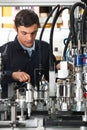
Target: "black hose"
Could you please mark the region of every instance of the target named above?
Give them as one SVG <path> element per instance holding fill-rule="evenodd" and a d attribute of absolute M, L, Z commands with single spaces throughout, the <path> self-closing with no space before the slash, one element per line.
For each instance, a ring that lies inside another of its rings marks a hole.
<path fill-rule="evenodd" d="M 62 12 L 63 11 L 66 9 L 70 9 L 67 7 L 65 7 L 60 10 L 58 9 L 56 13 L 52 23 L 52 27 L 50 33 L 50 40 L 51 50 L 53 50 L 53 34 L 55 25 L 57 20 L 59 16 Z"/>
<path fill-rule="evenodd" d="M 52 53 L 53 51 L 53 34 L 55 25 L 57 20 L 59 16 L 62 12 L 63 11 L 66 9 L 70 9 L 67 7 L 65 7 L 59 10 L 58 8 L 57 10 L 54 17 L 52 24 L 52 27 L 50 33 L 50 46 Z M 49 61 L 50 69 L 54 69 L 54 66 L 53 57 L 50 55 Z"/>
<path fill-rule="evenodd" d="M 49 44 L 50 42 L 49 49 L 49 68 L 50 70 L 54 70 L 54 61 L 52 53 L 53 55 L 53 33 L 56 21 L 59 15 L 59 7 L 56 12 L 52 23 L 52 27 L 50 33 L 50 39 Z"/>
<path fill-rule="evenodd" d="M 39 70 L 43 69 L 42 68 L 41 59 L 41 46 L 40 46 L 43 34 L 45 28 L 48 21 L 52 15 L 54 11 L 58 8 L 60 8 L 60 5 L 58 5 L 53 8 L 53 9 L 50 13 L 45 22 L 41 31 L 38 45 L 39 45 Z"/>
<path fill-rule="evenodd" d="M 42 74 L 42 68 L 43 70 L 41 62 L 41 42 L 44 31 L 45 28 L 48 21 L 52 15 L 55 10 L 60 7 L 60 5 L 56 5 L 49 14 L 49 15 L 46 20 L 43 26 L 40 34 L 38 46 L 39 46 L 39 68 L 38 66 L 39 74 L 39 79 L 41 79 L 41 74 L 42 76 L 41 72 Z M 35 83 L 36 85 L 36 82 Z M 39 89 L 39 88 L 38 87 L 38 89 Z"/>
<path fill-rule="evenodd" d="M 72 34 L 70 30 L 69 35 L 66 42 L 63 53 L 63 59 L 66 60 L 66 51 L 68 47 L 68 45 L 72 38 Z"/>
<path fill-rule="evenodd" d="M 51 11 L 44 24 L 40 34 L 39 42 L 39 66 L 41 69 L 41 52 L 40 51 L 41 51 L 40 47 L 42 47 L 40 45 L 44 31 L 45 28 L 48 21 L 52 15 L 54 11 L 58 8 L 60 8 L 60 5 L 58 5 L 54 7 L 52 11 Z"/>
<path fill-rule="evenodd" d="M 84 10 L 84 12 L 82 18 L 82 44 L 86 44 L 86 34 L 85 30 L 87 29 L 87 25 L 86 25 L 85 21 L 87 21 L 87 17 L 86 19 L 87 13 L 87 6 Z"/>
<path fill-rule="evenodd" d="M 84 9 L 85 7 L 85 5 L 79 2 L 78 2 L 74 4 L 71 9 L 70 16 L 70 31 L 69 35 L 67 39 L 67 41 L 65 45 L 63 53 L 63 56 L 66 60 L 66 51 L 68 47 L 69 42 L 72 40 L 73 47 L 76 47 L 77 41 L 75 29 L 75 25 L 74 16 L 74 11 L 77 6 L 78 6 Z"/>
<path fill-rule="evenodd" d="M 55 6 L 51 12 L 50 11 L 49 15 L 46 20 L 42 28 L 40 35 L 39 41 L 43 40 L 42 39 L 43 33 L 47 23 L 50 18 L 55 10 L 58 8 L 60 8 L 60 5 L 56 5 L 58 6 Z"/>
<path fill-rule="evenodd" d="M 85 7 L 85 5 L 80 2 L 78 2 L 74 4 L 71 9 L 70 18 L 70 24 L 71 28 L 70 26 L 72 33 L 72 40 L 73 46 L 76 46 L 77 44 L 77 40 L 75 28 L 75 23 L 74 16 L 74 12 L 77 6 L 78 6 L 84 9 Z"/>
<path fill-rule="evenodd" d="M 52 23 L 52 27 L 50 33 L 50 40 L 49 38 L 50 41 L 49 42 L 51 47 L 51 51 L 53 51 L 53 34 L 56 21 L 59 15 L 59 7 L 56 12 Z"/>
<path fill-rule="evenodd" d="M 80 0 L 83 2 L 87 5 L 87 0 Z"/>

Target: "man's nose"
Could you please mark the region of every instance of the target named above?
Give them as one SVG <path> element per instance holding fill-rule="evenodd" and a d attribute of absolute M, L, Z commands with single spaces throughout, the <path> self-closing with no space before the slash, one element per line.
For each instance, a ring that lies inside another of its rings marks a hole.
<path fill-rule="evenodd" d="M 32 35 L 31 34 L 27 34 L 27 36 L 26 36 L 28 40 L 31 40 L 32 39 Z"/>

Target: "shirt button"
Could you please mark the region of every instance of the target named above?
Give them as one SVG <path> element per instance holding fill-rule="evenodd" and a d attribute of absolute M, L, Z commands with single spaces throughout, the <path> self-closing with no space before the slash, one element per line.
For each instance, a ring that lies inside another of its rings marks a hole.
<path fill-rule="evenodd" d="M 26 53 L 26 50 L 24 50 L 24 53 Z"/>

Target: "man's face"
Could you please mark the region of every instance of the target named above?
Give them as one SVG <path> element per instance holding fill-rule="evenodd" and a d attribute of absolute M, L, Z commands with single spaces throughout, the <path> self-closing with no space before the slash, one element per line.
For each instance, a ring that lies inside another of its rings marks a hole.
<path fill-rule="evenodd" d="M 34 41 L 38 30 L 38 25 L 37 24 L 33 24 L 33 25 L 29 27 L 19 26 L 17 30 L 18 37 L 18 41 L 23 45 L 26 47 L 30 47 L 29 48 L 33 46 Z"/>

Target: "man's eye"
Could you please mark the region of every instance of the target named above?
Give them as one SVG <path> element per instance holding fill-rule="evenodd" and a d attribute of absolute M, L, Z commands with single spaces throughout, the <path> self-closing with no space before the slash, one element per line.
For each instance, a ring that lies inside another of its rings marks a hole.
<path fill-rule="evenodd" d="M 37 30 L 31 33 L 29 33 L 21 31 L 22 35 L 28 35 L 26 34 L 35 35 L 37 32 Z"/>
<path fill-rule="evenodd" d="M 30 34 L 33 35 L 37 33 L 37 30 L 33 32 Z"/>
<path fill-rule="evenodd" d="M 32 32 L 31 35 L 33 35 L 37 32 Z"/>
<path fill-rule="evenodd" d="M 28 34 L 25 32 L 24 32 L 20 32 L 24 35 Z"/>

